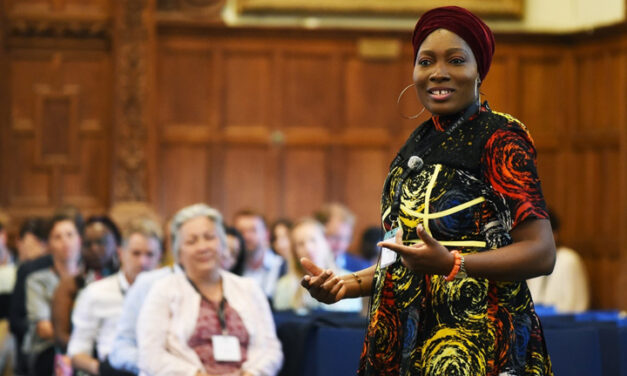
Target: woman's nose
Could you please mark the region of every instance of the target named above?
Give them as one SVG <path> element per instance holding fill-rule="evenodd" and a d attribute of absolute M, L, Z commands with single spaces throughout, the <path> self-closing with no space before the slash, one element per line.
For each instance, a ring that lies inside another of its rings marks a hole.
<path fill-rule="evenodd" d="M 437 82 L 449 79 L 449 75 L 447 70 L 445 64 L 440 63 L 437 63 L 433 64 L 433 70 L 430 75 L 429 79 L 432 81 Z"/>

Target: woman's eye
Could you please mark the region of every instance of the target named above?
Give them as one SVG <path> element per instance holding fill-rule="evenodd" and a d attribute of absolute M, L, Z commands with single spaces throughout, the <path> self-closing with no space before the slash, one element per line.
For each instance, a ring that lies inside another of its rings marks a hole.
<path fill-rule="evenodd" d="M 420 59 L 418 62 L 419 65 L 422 66 L 427 66 L 431 64 L 430 60 L 426 59 Z"/>
<path fill-rule="evenodd" d="M 451 58 L 451 63 L 456 64 L 462 64 L 466 61 L 462 58 L 453 58 L 452 60 Z"/>

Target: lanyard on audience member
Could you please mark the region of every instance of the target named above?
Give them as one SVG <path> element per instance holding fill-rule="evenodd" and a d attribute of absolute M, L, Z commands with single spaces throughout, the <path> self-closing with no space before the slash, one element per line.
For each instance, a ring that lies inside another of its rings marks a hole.
<path fill-rule="evenodd" d="M 222 334 L 225 335 L 228 333 L 225 314 L 225 308 L 226 300 L 223 295 L 218 305 L 217 314 L 220 325 L 221 326 Z M 215 304 L 205 296 L 197 287 L 192 280 L 188 277 L 187 279 L 192 286 L 201 297 L 201 299 L 207 301 L 211 306 Z"/>

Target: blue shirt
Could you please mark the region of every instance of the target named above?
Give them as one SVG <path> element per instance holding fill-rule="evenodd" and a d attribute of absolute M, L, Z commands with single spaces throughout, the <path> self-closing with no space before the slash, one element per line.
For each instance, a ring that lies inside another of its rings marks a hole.
<path fill-rule="evenodd" d="M 178 265 L 170 266 L 147 272 L 141 273 L 126 294 L 120 318 L 117 326 L 115 338 L 111 347 L 112 349 L 108 356 L 109 362 L 114 368 L 139 374 L 138 361 L 138 353 L 136 333 L 137 320 L 144 300 L 149 292 L 154 282 L 170 274 L 183 272 Z"/>

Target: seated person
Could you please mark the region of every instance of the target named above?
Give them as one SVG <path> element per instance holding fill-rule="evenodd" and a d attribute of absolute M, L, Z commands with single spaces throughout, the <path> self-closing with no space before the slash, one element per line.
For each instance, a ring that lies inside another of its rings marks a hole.
<path fill-rule="evenodd" d="M 233 227 L 226 227 L 227 252 L 224 253 L 222 264 L 223 269 L 227 270 L 236 275 L 242 276 L 244 272 L 246 251 L 244 245 L 244 239 L 237 229 Z"/>
<path fill-rule="evenodd" d="M 290 309 L 305 313 L 309 310 L 320 309 L 331 311 L 349 311 L 360 312 L 363 302 L 359 299 L 345 299 L 330 305 L 321 303 L 311 297 L 307 290 L 301 287 L 301 280 L 306 273 L 298 260 L 305 256 L 324 269 L 331 269 L 337 275 L 350 273 L 337 267 L 332 253 L 324 235 L 324 227 L 316 220 L 307 218 L 295 223 L 291 231 L 292 251 L 292 259 L 289 263 L 289 272 L 279 280 L 273 301 L 273 305 L 276 310 L 285 310 Z"/>
<path fill-rule="evenodd" d="M 354 272 L 367 268 L 371 265 L 369 261 L 357 255 L 351 253 L 349 250 L 353 235 L 355 223 L 355 216 L 346 206 L 339 203 L 330 203 L 324 205 L 319 211 L 315 213 L 315 218 L 323 224 L 327 241 L 334 256 L 336 265 L 342 269 Z"/>
<path fill-rule="evenodd" d="M 29 218 L 24 221 L 19 230 L 17 244 L 19 265 L 16 274 L 14 286 L 12 293 L 10 307 L 8 307 L 10 328 L 15 340 L 16 350 L 16 360 L 14 368 L 17 374 L 28 374 L 26 357 L 22 350 L 23 339 L 28 329 L 29 324 L 26 309 L 26 280 L 29 275 L 38 270 L 49 268 L 52 264 L 52 257 L 48 252 L 46 241 L 47 241 L 47 221 L 43 218 Z"/>
<path fill-rule="evenodd" d="M 264 293 L 255 281 L 235 275 L 221 268 L 222 253 L 226 251 L 226 238 L 220 212 L 203 204 L 197 204 L 182 209 L 173 218 L 171 228 L 173 247 L 184 273 L 171 274 L 155 282 L 144 302 L 138 319 L 137 336 L 139 348 L 139 364 L 142 375 L 275 375 L 280 370 L 283 358 L 281 345 L 276 335 L 272 314 Z"/>
<path fill-rule="evenodd" d="M 126 230 L 119 256 L 121 263 L 120 272 L 90 284 L 79 294 L 72 315 L 73 328 L 67 351 L 75 371 L 83 371 L 94 375 L 99 374 L 100 363 L 105 362 L 111 348 L 125 295 L 127 290 L 133 283 L 139 273 L 153 269 L 158 266 L 161 255 L 161 238 L 159 226 L 152 221 L 145 219 L 139 219 L 131 222 Z M 91 357 L 95 347 L 99 358 Z"/>
<path fill-rule="evenodd" d="M 160 279 L 168 275 L 175 273 L 182 273 L 181 268 L 176 264 L 172 266 L 166 266 L 152 271 L 141 273 L 130 288 L 125 296 L 121 313 L 115 332 L 114 338 L 108 358 L 108 363 L 104 363 L 105 366 L 110 365 L 109 374 L 121 375 L 126 374 L 130 374 L 135 375 L 139 373 L 137 340 L 136 333 L 138 316 L 144 301 L 153 284 Z M 178 255 L 175 252 L 174 257 L 176 263 Z"/>
<path fill-rule="evenodd" d="M 38 258 L 47 254 L 46 235 L 47 237 L 46 230 L 47 223 L 46 219 L 39 217 L 34 217 L 30 218 L 27 218 L 22 224 L 19 230 L 17 242 L 17 254 L 19 263 L 24 263 Z"/>
<path fill-rule="evenodd" d="M 286 274 L 288 269 L 288 261 L 292 258 L 291 253 L 290 233 L 292 226 L 292 222 L 288 219 L 283 218 L 278 220 L 273 223 L 270 229 L 270 245 L 272 250 L 283 259 L 283 261 L 279 275 L 282 276 Z"/>
<path fill-rule="evenodd" d="M 118 262 L 116 254 L 121 241 L 120 231 L 113 221 L 108 216 L 92 216 L 86 221 L 82 247 L 82 264 L 78 275 L 62 278 L 53 296 L 52 314 L 55 337 L 55 344 L 64 353 L 71 334 L 71 316 L 77 294 L 89 283 L 110 275 L 117 272 Z"/>
<path fill-rule="evenodd" d="M 536 305 L 541 305 L 554 308 L 558 313 L 575 313 L 584 311 L 589 308 L 589 290 L 587 274 L 585 266 L 581 258 L 577 252 L 561 244 L 559 236 L 560 224 L 559 219 L 555 213 L 549 210 L 549 215 L 556 247 L 556 257 L 555 266 L 551 274 L 534 278 L 527 281 L 528 286 L 533 300 Z"/>
<path fill-rule="evenodd" d="M 54 334 L 51 319 L 51 306 L 53 294 L 61 278 L 74 276 L 78 273 L 81 243 L 81 236 L 79 232 L 79 226 L 72 217 L 62 214 L 53 216 L 48 237 L 48 242 L 53 264 L 51 267 L 32 272 L 26 279 L 26 307 L 29 324 L 28 330 L 24 338 L 23 349 L 28 358 L 28 368 L 30 373 L 34 375 L 51 375 L 53 368 L 55 351 L 53 342 Z"/>

